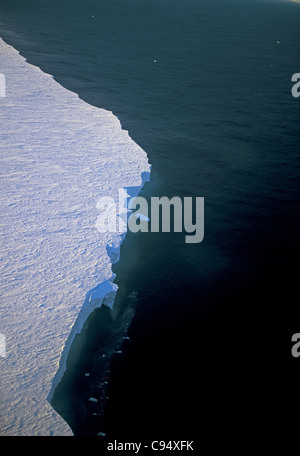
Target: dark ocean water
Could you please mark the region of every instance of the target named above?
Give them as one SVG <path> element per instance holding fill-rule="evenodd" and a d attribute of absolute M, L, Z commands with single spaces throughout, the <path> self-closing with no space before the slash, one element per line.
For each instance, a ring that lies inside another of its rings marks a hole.
<path fill-rule="evenodd" d="M 54 76 L 56 80 L 91 104 L 113 111 L 134 140 L 147 152 L 152 168 L 151 180 L 142 191 L 142 196 L 201 196 L 205 198 L 205 238 L 201 244 L 185 244 L 183 233 L 128 233 L 121 251 L 121 260 L 114 266 L 120 291 L 116 305 L 122 309 L 119 321 L 112 321 L 108 312 L 96 311 L 90 320 L 79 344 L 56 404 L 77 435 L 94 435 L 104 430 L 110 438 L 196 440 L 201 441 L 224 433 L 229 440 L 241 432 L 253 437 L 266 432 L 266 423 L 279 433 L 283 422 L 293 426 L 292 412 L 299 407 L 298 388 L 300 377 L 299 361 L 291 356 L 291 336 L 300 330 L 298 287 L 299 239 L 299 200 L 300 100 L 291 96 L 292 75 L 300 71 L 300 5 L 286 1 L 258 0 L 123 0 L 53 1 L 49 2 L 2 0 L 0 7 L 1 36 L 32 63 Z M 104 416 L 98 419 L 86 401 L 90 394 L 97 395 L 97 385 L 89 383 L 82 373 L 101 371 L 100 355 L 105 344 L 109 345 L 110 331 L 115 331 L 132 318 L 128 333 L 130 340 L 123 343 L 123 355 L 116 356 L 108 373 L 108 399 Z"/>

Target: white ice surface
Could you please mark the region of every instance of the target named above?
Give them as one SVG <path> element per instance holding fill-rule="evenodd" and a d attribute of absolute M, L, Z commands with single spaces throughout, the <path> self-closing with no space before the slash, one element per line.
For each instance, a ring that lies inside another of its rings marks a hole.
<path fill-rule="evenodd" d="M 113 235 L 109 233 L 99 233 L 95 227 L 99 212 L 96 207 L 98 198 L 105 196 L 118 200 L 118 190 L 125 186 L 142 186 L 141 173 L 151 171 L 146 154 L 121 128 L 120 122 L 111 112 L 90 106 L 73 93 L 62 87 L 50 76 L 30 64 L 13 48 L 0 40 L 0 72 L 6 77 L 6 98 L 0 98 L 1 130 L 0 156 L 1 160 L 0 195 L 1 212 L 0 225 L 1 240 L 0 251 L 0 333 L 4 334 L 6 342 L 6 357 L 0 358 L 0 435 L 72 435 L 69 426 L 52 408 L 48 400 L 63 372 L 68 348 L 72 341 L 70 334 L 80 331 L 84 320 L 94 308 L 103 304 L 112 305 L 117 287 L 111 281 L 113 277 L 109 252 L 113 249 L 114 261 L 118 258 L 118 242 L 109 243 Z"/>

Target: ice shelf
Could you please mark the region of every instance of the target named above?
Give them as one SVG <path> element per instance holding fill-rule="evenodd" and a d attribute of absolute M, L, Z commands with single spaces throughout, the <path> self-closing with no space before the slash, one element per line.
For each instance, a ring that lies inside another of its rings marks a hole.
<path fill-rule="evenodd" d="M 117 202 L 119 189 L 128 186 L 141 187 L 150 170 L 146 153 L 122 130 L 119 120 L 109 111 L 91 106 L 79 98 L 77 94 L 63 88 L 51 75 L 43 73 L 39 68 L 30 64 L 13 48 L 0 39 L 0 72 L 6 78 L 5 96 L 0 97 L 1 123 L 1 162 L 0 195 L 1 206 L 0 287 L 0 333 L 4 335 L 6 347 L 6 357 L 0 357 L 0 435 L 72 435 L 69 425 L 51 408 L 49 400 L 64 371 L 68 349 L 75 335 L 93 309 L 102 305 L 112 306 L 117 287 L 113 282 L 112 262 L 117 261 L 119 253 L 119 239 L 113 233 L 100 233 L 95 226 L 99 211 L 96 206 L 100 197 L 113 197 Z"/>

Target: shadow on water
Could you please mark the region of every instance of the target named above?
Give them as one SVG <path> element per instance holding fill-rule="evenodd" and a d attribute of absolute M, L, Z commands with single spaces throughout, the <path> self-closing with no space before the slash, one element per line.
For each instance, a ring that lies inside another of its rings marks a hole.
<path fill-rule="evenodd" d="M 112 360 L 113 356 L 120 356 L 124 344 L 129 342 L 127 331 L 133 315 L 136 302 L 136 297 L 134 293 L 126 294 L 126 290 L 119 289 L 115 301 L 113 310 L 105 306 L 93 311 L 83 326 L 81 333 L 76 335 L 69 351 L 67 361 L 67 367 L 62 379 L 56 388 L 51 403 L 53 407 L 69 425 L 75 435 L 95 435 L 105 428 L 103 421 L 103 415 L 107 401 L 107 388 Z"/>

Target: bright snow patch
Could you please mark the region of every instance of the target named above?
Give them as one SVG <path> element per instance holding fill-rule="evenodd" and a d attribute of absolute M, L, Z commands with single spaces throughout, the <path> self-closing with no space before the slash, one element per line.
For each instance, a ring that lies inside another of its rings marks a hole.
<path fill-rule="evenodd" d="M 1 119 L 1 168 L 0 191 L 1 210 L 0 331 L 5 337 L 6 357 L 0 357 L 1 411 L 0 434 L 5 435 L 72 435 L 69 425 L 52 409 L 49 400 L 64 371 L 67 354 L 73 339 L 93 309 L 102 305 L 112 306 L 117 288 L 113 282 L 110 253 L 114 262 L 119 256 L 119 238 L 111 242 L 112 234 L 98 232 L 95 225 L 99 212 L 96 207 L 97 200 L 105 195 L 117 201 L 119 188 L 143 185 L 142 173 L 150 173 L 150 167 L 145 153 L 121 127 L 119 121 L 111 112 L 90 106 L 73 93 L 65 89 L 50 76 L 30 64 L 13 48 L 0 40 L 0 72 L 6 77 L 6 97 L 0 99 Z"/>

